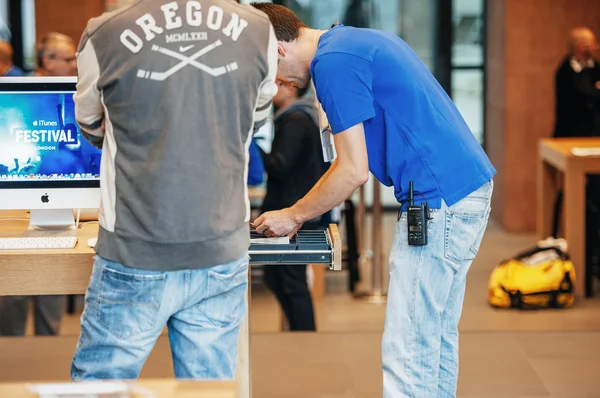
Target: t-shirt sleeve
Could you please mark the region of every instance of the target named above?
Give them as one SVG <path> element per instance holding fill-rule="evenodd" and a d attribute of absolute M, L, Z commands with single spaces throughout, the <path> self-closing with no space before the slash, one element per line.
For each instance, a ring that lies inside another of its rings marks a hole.
<path fill-rule="evenodd" d="M 313 72 L 317 98 L 321 104 L 329 122 L 333 133 L 336 134 L 375 116 L 375 112 L 373 104 L 372 81 L 372 63 L 365 59 L 350 54 L 340 53 L 331 53 L 320 56 L 315 62 Z"/>

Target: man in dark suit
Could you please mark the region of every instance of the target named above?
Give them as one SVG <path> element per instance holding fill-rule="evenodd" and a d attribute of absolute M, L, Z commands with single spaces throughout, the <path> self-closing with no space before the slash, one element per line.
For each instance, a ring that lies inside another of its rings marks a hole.
<path fill-rule="evenodd" d="M 594 34 L 588 27 L 577 27 L 570 32 L 569 41 L 569 52 L 557 70 L 555 79 L 556 101 L 554 137 L 595 137 L 600 136 L 600 64 L 595 58 L 598 54 L 598 44 Z M 600 175 L 590 175 L 587 182 L 586 231 L 586 285 L 585 290 L 586 296 L 592 296 L 592 283 L 594 271 L 592 265 L 600 253 L 597 249 L 600 238 Z M 563 198 L 563 192 L 559 191 L 556 199 L 553 226 L 553 236 L 558 236 Z"/>
<path fill-rule="evenodd" d="M 269 153 L 261 152 L 267 174 L 267 189 L 261 212 L 282 209 L 291 206 L 308 193 L 325 172 L 328 166 L 323 159 L 318 123 L 318 115 L 312 99 L 301 99 L 307 90 L 289 86 L 280 86 L 278 93 L 273 99 L 276 110 L 274 117 L 274 139 Z M 264 278 L 267 285 L 275 294 L 286 317 L 291 331 L 316 331 L 313 304 L 307 281 L 306 265 L 288 265 L 286 266 L 270 266 L 265 268 Z M 304 224 L 302 229 L 318 229 L 328 224 L 327 214 Z"/>
<path fill-rule="evenodd" d="M 599 48 L 594 34 L 589 28 L 579 27 L 571 31 L 569 41 L 569 52 L 557 70 L 555 80 L 556 100 L 554 137 L 583 137 L 600 135 L 600 64 L 593 58 Z"/>

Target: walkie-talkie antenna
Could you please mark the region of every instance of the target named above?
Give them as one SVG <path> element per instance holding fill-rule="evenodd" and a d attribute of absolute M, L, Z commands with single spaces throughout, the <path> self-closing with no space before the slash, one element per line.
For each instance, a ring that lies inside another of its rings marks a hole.
<path fill-rule="evenodd" d="M 414 190 L 413 183 L 411 180 L 409 183 L 409 204 L 410 206 L 414 206 Z"/>

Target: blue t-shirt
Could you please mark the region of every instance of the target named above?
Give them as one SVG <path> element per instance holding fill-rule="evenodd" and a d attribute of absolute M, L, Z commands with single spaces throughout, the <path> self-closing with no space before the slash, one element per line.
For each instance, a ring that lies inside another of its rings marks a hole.
<path fill-rule="evenodd" d="M 249 149 L 249 159 L 248 178 L 247 182 L 249 186 L 259 185 L 259 184 L 263 183 L 264 179 L 265 170 L 263 161 L 256 143 L 255 138 L 252 138 Z"/>
<path fill-rule="evenodd" d="M 431 208 L 440 208 L 442 199 L 449 207 L 474 191 L 492 178 L 496 171 L 454 104 L 425 65 L 408 45 L 396 36 L 372 29 L 363 29 L 338 25 L 322 35 L 310 71 L 318 100 L 322 105 L 335 135 L 363 121 L 364 125 L 370 172 L 386 186 L 393 186 L 396 198 L 406 210 L 409 181 L 413 181 L 415 192 L 425 195 Z M 420 203 L 424 197 L 415 194 L 415 203 Z"/>
<path fill-rule="evenodd" d="M 16 66 L 12 66 L 4 75 L 4 76 L 11 77 L 21 77 L 26 76 L 26 73 L 22 70 Z"/>

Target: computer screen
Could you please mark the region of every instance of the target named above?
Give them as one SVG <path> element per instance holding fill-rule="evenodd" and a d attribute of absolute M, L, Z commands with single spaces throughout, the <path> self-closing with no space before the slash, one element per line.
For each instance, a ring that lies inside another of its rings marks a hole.
<path fill-rule="evenodd" d="M 84 138 L 76 121 L 73 96 L 76 91 L 77 77 L 0 77 L 0 210 L 11 210 L 26 209 L 30 211 L 30 228 L 35 227 L 49 228 L 71 226 L 73 222 L 73 212 L 77 209 L 92 210 L 91 214 L 96 214 L 100 206 L 100 183 L 101 151 L 93 146 Z"/>
<path fill-rule="evenodd" d="M 0 85 L 0 188 L 65 187 L 91 187 L 98 186 L 100 167 L 101 151 L 93 146 L 83 137 L 75 119 L 75 105 L 73 99 L 76 83 L 52 84 L 16 84 L 5 83 Z"/>

